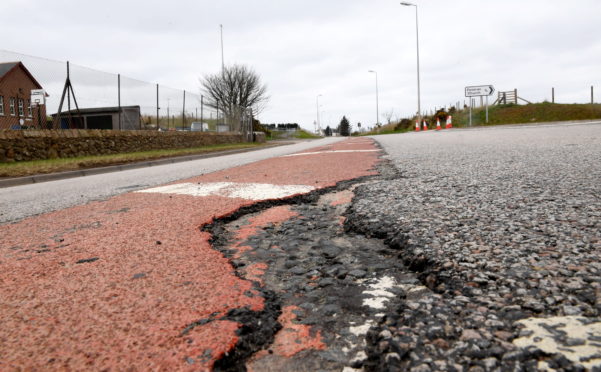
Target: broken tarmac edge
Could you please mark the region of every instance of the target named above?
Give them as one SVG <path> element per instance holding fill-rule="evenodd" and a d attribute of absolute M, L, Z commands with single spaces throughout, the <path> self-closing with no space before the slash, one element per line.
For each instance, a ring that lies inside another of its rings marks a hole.
<path fill-rule="evenodd" d="M 353 185 L 380 177 L 379 171 L 378 174 L 359 177 L 353 179 L 341 181 L 335 185 L 314 190 L 308 193 L 285 198 L 262 201 L 242 207 L 227 215 L 215 218 L 211 223 L 200 227 L 200 231 L 209 233 L 211 237 L 209 241 L 212 248 L 217 250 L 227 258 L 234 269 L 235 275 L 242 279 L 251 281 L 254 290 L 261 294 L 265 302 L 265 308 L 259 312 L 254 312 L 248 309 L 233 309 L 225 317 L 208 320 L 230 320 L 242 324 L 237 331 L 238 340 L 234 348 L 215 361 L 213 371 L 246 371 L 246 362 L 256 353 L 265 349 L 272 344 L 275 336 L 283 326 L 277 321 L 282 312 L 281 304 L 274 292 L 262 288 L 259 282 L 246 278 L 240 271 L 241 263 L 226 252 L 228 237 L 226 237 L 224 226 L 229 223 L 250 214 L 261 212 L 274 207 L 288 205 L 296 205 L 315 202 L 323 195 L 333 191 L 338 191 L 347 189 Z M 379 162 L 387 161 L 380 156 Z M 381 165 L 377 164 L 376 171 Z M 382 156 L 386 154 L 382 151 Z"/>

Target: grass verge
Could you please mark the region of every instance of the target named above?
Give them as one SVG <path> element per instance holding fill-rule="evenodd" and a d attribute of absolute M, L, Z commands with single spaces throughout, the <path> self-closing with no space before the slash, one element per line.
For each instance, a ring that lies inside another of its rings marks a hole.
<path fill-rule="evenodd" d="M 318 139 L 322 137 L 316 135 L 308 132 L 304 130 L 290 131 L 279 131 L 271 130 L 271 137 L 268 137 L 268 140 L 296 139 Z"/>
<path fill-rule="evenodd" d="M 474 109 L 472 115 L 472 122 L 474 126 L 515 124 L 554 122 L 578 120 L 601 119 L 601 104 L 561 104 L 545 102 L 541 103 L 522 105 L 517 105 L 513 104 L 494 106 L 489 106 L 489 124 L 486 123 L 486 110 L 483 108 Z M 463 127 L 469 125 L 469 110 L 462 110 L 453 116 L 453 122 L 455 126 Z"/>
<path fill-rule="evenodd" d="M 538 123 L 583 120 L 592 120 L 601 119 L 601 104 L 560 104 L 545 102 L 523 105 L 518 105 L 512 104 L 489 106 L 489 122 L 486 124 L 486 112 L 485 108 L 477 108 L 472 111 L 472 126 L 486 126 L 516 124 Z M 360 135 L 397 134 L 414 130 L 415 119 L 410 119 L 408 127 L 399 129 L 396 123 L 385 125 L 377 132 L 374 130 L 364 133 Z M 453 127 L 469 127 L 469 110 L 465 109 L 457 112 L 453 113 Z M 434 118 L 427 116 L 431 130 L 436 128 L 436 122 Z M 440 123 L 444 129 L 445 122 Z"/>
<path fill-rule="evenodd" d="M 107 166 L 116 165 L 181 156 L 203 154 L 221 151 L 254 148 L 265 146 L 265 144 L 247 143 L 241 143 L 239 144 L 231 144 L 215 145 L 193 148 L 149 151 L 93 156 L 40 160 L 10 163 L 0 163 L 0 177 L 19 177 L 68 171 Z"/>

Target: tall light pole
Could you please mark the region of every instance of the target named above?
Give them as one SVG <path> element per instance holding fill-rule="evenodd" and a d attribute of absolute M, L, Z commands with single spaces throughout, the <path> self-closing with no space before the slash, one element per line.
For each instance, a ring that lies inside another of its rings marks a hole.
<path fill-rule="evenodd" d="M 220 24 L 220 30 L 221 46 L 221 50 L 222 68 L 222 76 L 224 72 L 224 55 L 223 38 L 223 26 L 224 25 Z"/>
<path fill-rule="evenodd" d="M 318 94 L 316 98 L 316 102 L 317 120 L 317 133 L 318 135 L 321 129 L 320 121 L 319 110 L 319 97 L 323 96 L 321 95 L 323 94 Z"/>
<path fill-rule="evenodd" d="M 419 37 L 418 14 L 418 5 L 406 2 L 399 3 L 404 6 L 414 6 L 416 14 L 416 30 L 417 52 L 417 78 L 418 100 L 418 110 L 417 115 L 421 127 L 421 100 L 420 77 L 420 69 L 419 46 Z"/>
<path fill-rule="evenodd" d="M 378 80 L 378 76 L 377 72 L 373 70 L 369 70 L 368 72 L 370 73 L 374 73 L 375 74 L 376 82 L 376 127 L 379 127 L 379 97 Z"/>

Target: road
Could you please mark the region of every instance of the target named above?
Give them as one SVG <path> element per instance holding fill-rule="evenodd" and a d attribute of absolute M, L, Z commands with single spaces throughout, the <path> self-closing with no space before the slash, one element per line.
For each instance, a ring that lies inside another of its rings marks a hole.
<path fill-rule="evenodd" d="M 266 209 L 266 213 L 233 235 L 241 239 L 253 236 L 254 228 L 282 222 L 297 215 L 286 205 L 273 211 L 267 208 L 273 204 L 287 204 L 311 201 L 337 184 L 373 175 L 379 151 L 370 140 L 359 139 L 344 141 L 331 139 L 314 143 L 312 150 L 288 155 L 289 150 L 271 149 L 285 155 L 176 181 L 165 186 L 152 187 L 146 178 L 131 176 L 123 184 L 146 184 L 137 190 L 27 218 L 18 222 L 0 225 L 0 299 L 0 370 L 25 369 L 66 370 L 205 370 L 211 368 L 226 370 L 233 366 L 243 366 L 246 359 L 271 341 L 278 328 L 277 320 L 284 304 L 252 278 L 262 272 L 264 264 L 245 267 L 253 271 L 243 273 L 212 245 L 211 240 L 226 236 L 210 232 L 237 213 Z M 321 340 L 294 343 L 301 346 L 294 354 L 306 349 L 320 348 Z M 309 333 L 310 327 L 290 328 L 299 331 L 299 337 Z M 41 186 L 67 191 L 58 184 L 47 183 Z M 236 162 L 243 163 L 249 160 L 237 158 Z"/>
<path fill-rule="evenodd" d="M 336 142 L 340 138 L 330 138 L 317 141 L 310 141 L 239 154 L 159 166 L 69 179 L 51 182 L 6 188 L 0 188 L 0 223 L 13 222 L 26 217 L 49 212 L 87 203 L 91 201 L 104 200 L 112 196 L 174 181 L 254 162 L 272 157 L 280 156 L 304 150 L 313 147 Z"/>
<path fill-rule="evenodd" d="M 591 124 L 573 124 L 494 127 L 378 137 L 378 141 L 386 151 L 391 162 L 400 173 L 398 178 L 361 186 L 356 190 L 357 200 L 349 212 L 347 223 L 350 230 L 385 239 L 396 254 L 420 279 L 418 287 L 407 288 L 406 300 L 398 310 L 370 330 L 368 352 L 372 368 L 379 370 L 459 370 L 468 366 L 475 370 L 528 369 L 577 370 L 582 367 L 589 369 L 601 366 L 601 319 L 601 144 L 601 122 Z"/>
<path fill-rule="evenodd" d="M 601 259 L 601 123 L 493 127 L 423 132 L 316 143 L 321 146 L 274 157 L 171 182 L 149 184 L 133 177 L 119 187 L 135 185 L 135 192 L 114 191 L 113 196 L 0 225 L 0 370 L 38 367 L 47 370 L 82 369 L 306 371 L 489 370 L 590 370 L 601 365 Z"/>

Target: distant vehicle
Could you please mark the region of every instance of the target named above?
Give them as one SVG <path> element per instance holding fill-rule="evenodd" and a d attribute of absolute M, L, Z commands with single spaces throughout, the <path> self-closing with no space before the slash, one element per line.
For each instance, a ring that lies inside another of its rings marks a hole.
<path fill-rule="evenodd" d="M 190 130 L 194 132 L 194 131 L 198 131 L 202 132 L 207 131 L 209 130 L 209 126 L 208 123 L 198 122 L 192 122 L 191 125 Z"/>

